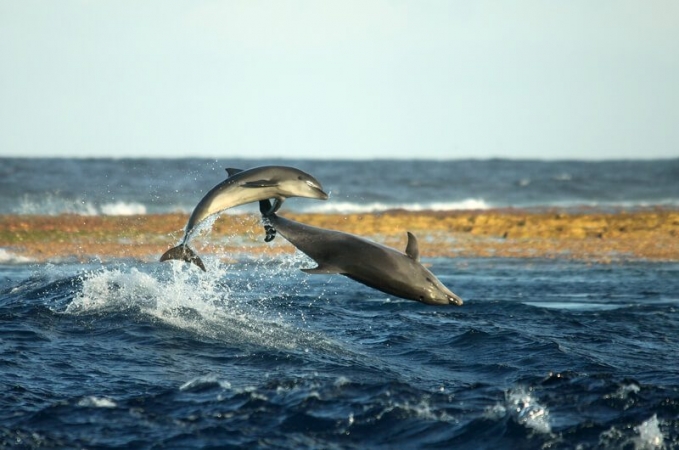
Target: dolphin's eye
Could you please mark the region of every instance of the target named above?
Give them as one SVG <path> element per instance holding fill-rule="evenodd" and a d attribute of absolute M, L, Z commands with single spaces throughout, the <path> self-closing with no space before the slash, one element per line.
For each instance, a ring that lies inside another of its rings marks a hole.
<path fill-rule="evenodd" d="M 302 180 L 304 178 L 301 176 L 302 175 L 298 176 L 298 180 Z"/>
<path fill-rule="evenodd" d="M 426 279 L 427 282 L 432 283 L 434 282 L 428 277 Z"/>

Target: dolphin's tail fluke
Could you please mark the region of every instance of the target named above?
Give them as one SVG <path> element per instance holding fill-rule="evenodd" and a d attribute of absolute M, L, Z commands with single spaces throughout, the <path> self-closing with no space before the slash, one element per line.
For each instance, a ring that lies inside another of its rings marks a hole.
<path fill-rule="evenodd" d="M 191 248 L 184 244 L 180 244 L 180 245 L 170 249 L 161 256 L 160 261 L 173 260 L 182 260 L 186 262 L 192 263 L 196 265 L 204 271 L 206 271 L 205 267 L 201 259 Z"/>

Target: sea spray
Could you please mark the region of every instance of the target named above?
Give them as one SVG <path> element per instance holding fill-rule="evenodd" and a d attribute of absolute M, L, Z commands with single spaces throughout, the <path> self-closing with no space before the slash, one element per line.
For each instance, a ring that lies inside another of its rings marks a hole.
<path fill-rule="evenodd" d="M 498 419 L 504 417 L 509 418 L 515 422 L 529 429 L 539 433 L 551 433 L 550 417 L 549 410 L 544 406 L 538 402 L 532 388 L 520 387 L 506 391 L 503 403 L 498 403 L 494 406 L 486 411 L 486 416 L 491 419 Z"/>
<path fill-rule="evenodd" d="M 270 265 L 224 264 L 216 259 L 210 259 L 207 272 L 199 271 L 187 264 L 175 261 L 142 268 L 124 265 L 113 268 L 101 268 L 81 275 L 81 283 L 72 300 L 65 309 L 65 313 L 83 316 L 114 314 L 132 315 L 137 320 L 151 320 L 222 342 L 242 346 L 254 346 L 307 352 L 311 349 L 330 349 L 335 353 L 344 351 L 341 347 L 318 334 L 309 332 L 299 311 L 286 309 L 286 304 L 279 304 L 279 300 L 295 293 L 285 289 L 286 281 L 277 282 L 286 269 L 269 269 Z"/>
<path fill-rule="evenodd" d="M 659 423 L 656 413 L 653 416 L 633 429 L 640 435 L 634 439 L 635 449 L 640 450 L 650 450 L 663 448 L 664 442 L 663 434 L 660 429 Z"/>

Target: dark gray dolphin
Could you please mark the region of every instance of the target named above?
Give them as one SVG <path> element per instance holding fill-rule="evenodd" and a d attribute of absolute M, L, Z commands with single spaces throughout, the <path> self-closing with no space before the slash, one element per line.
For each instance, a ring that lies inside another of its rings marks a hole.
<path fill-rule="evenodd" d="M 432 305 L 463 305 L 463 300 L 447 288 L 427 269 L 419 261 L 419 249 L 416 237 L 408 231 L 408 241 L 405 253 L 348 233 L 314 227 L 280 217 L 271 212 L 271 203 L 267 200 L 262 200 L 260 206 L 268 242 L 274 238 L 277 231 L 298 249 L 313 259 L 317 264 L 316 268 L 302 269 L 305 273 L 316 274 L 341 274 L 361 283 L 391 295 Z"/>
<path fill-rule="evenodd" d="M 233 207 L 265 199 L 274 199 L 274 204 L 267 213 L 275 213 L 287 197 L 302 197 L 326 200 L 329 196 L 324 192 L 320 183 L 312 176 L 296 168 L 284 166 L 263 166 L 246 170 L 227 168 L 228 178 L 210 190 L 200 201 L 193 211 L 186 225 L 185 232 L 180 244 L 164 253 L 159 261 L 178 259 L 193 263 L 205 271 L 205 267 L 198 255 L 187 245 L 188 241 L 196 227 L 208 217 L 222 212 Z"/>

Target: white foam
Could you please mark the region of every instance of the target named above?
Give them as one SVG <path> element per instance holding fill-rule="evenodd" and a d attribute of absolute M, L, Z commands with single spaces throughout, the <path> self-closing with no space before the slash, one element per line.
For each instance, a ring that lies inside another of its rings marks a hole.
<path fill-rule="evenodd" d="M 605 311 L 619 309 L 628 306 L 624 304 L 598 303 L 568 302 L 549 301 L 551 302 L 523 302 L 524 305 L 550 309 L 558 309 L 582 311 Z"/>
<path fill-rule="evenodd" d="M 410 211 L 444 211 L 467 210 L 486 210 L 492 207 L 482 199 L 470 199 L 452 202 L 405 203 L 388 203 L 382 202 L 360 203 L 345 201 L 338 201 L 319 203 L 315 204 L 304 209 L 306 211 L 318 213 L 365 213 L 380 212 L 395 209 L 402 209 Z"/>
<path fill-rule="evenodd" d="M 28 263 L 34 261 L 31 259 L 14 253 L 3 248 L 0 248 L 0 264 L 23 264 Z"/>
<path fill-rule="evenodd" d="M 245 264 L 240 266 L 241 272 L 227 272 L 227 267 L 216 259 L 205 257 L 204 262 L 208 272 L 203 272 L 190 265 L 180 261 L 172 261 L 157 265 L 154 273 L 145 273 L 134 267 L 106 268 L 87 273 L 82 276 L 82 286 L 64 312 L 77 315 L 121 313 L 146 316 L 165 324 L 225 342 L 240 344 L 252 344 L 280 349 L 303 351 L 310 349 L 322 349 L 336 353 L 345 351 L 340 346 L 291 322 L 298 321 L 299 317 L 288 317 L 273 304 L 269 303 L 268 292 L 283 292 L 290 289 L 289 280 L 281 279 L 286 269 L 267 266 Z M 266 283 L 267 289 L 260 289 L 260 283 Z"/>
<path fill-rule="evenodd" d="M 59 194 L 46 193 L 37 198 L 25 194 L 19 203 L 18 207 L 14 212 L 18 214 L 31 215 L 47 215 L 74 214 L 88 216 L 97 215 L 99 212 L 93 203 L 79 198 L 67 199 L 59 196 Z"/>
<path fill-rule="evenodd" d="M 664 444 L 664 437 L 659 427 L 659 423 L 656 413 L 650 418 L 633 429 L 640 435 L 633 440 L 636 450 L 649 450 L 662 448 Z"/>
<path fill-rule="evenodd" d="M 231 383 L 225 380 L 221 380 L 215 375 L 207 375 L 205 376 L 200 376 L 188 381 L 182 385 L 179 389 L 181 391 L 187 391 L 198 390 L 202 388 L 213 386 L 218 386 L 223 389 L 231 389 Z"/>
<path fill-rule="evenodd" d="M 573 177 L 571 174 L 565 172 L 560 174 L 559 174 L 552 177 L 553 180 L 558 181 L 572 181 Z"/>
<path fill-rule="evenodd" d="M 108 203 L 101 206 L 101 210 L 102 214 L 107 215 L 119 216 L 136 215 L 141 215 L 146 214 L 147 210 L 146 206 L 140 203 L 134 202 L 125 202 L 119 201 L 114 203 Z"/>
<path fill-rule="evenodd" d="M 634 393 L 634 394 L 638 393 L 641 389 L 639 385 L 635 383 L 631 383 L 629 384 L 625 384 L 621 385 L 617 391 L 611 394 L 605 396 L 605 398 L 625 399 L 630 395 L 628 394 Z"/>
<path fill-rule="evenodd" d="M 493 419 L 498 419 L 508 415 L 519 424 L 540 433 L 551 433 L 550 417 L 548 409 L 537 401 L 531 388 L 520 387 L 506 392 L 504 403 L 499 403 L 492 407 L 486 410 L 486 417 Z"/>
<path fill-rule="evenodd" d="M 457 418 L 449 414 L 444 409 L 443 411 L 432 407 L 431 401 L 431 397 L 424 395 L 418 402 L 400 401 L 389 402 L 380 412 L 375 415 L 375 420 L 381 420 L 383 416 L 397 410 L 401 410 L 406 414 L 423 420 L 432 421 L 452 423 L 460 423 Z M 353 418 L 349 421 L 353 423 Z"/>
<path fill-rule="evenodd" d="M 129 215 L 138 215 L 147 213 L 147 207 L 143 204 L 139 202 L 134 202 L 116 201 L 99 205 L 81 198 L 64 198 L 56 194 L 48 193 L 36 198 L 33 196 L 24 195 L 14 213 L 25 215 L 49 215 L 72 214 L 85 216 L 108 215 L 118 216 Z"/>
<path fill-rule="evenodd" d="M 660 429 L 660 424 L 656 414 L 654 415 L 631 430 L 628 426 L 621 428 L 613 426 L 608 430 L 604 431 L 599 437 L 599 447 L 606 448 L 633 448 L 636 450 L 655 450 L 665 448 L 664 443 L 664 437 Z M 634 431 L 633 436 L 629 432 Z"/>
<path fill-rule="evenodd" d="M 103 397 L 89 396 L 80 400 L 77 405 L 81 407 L 107 408 L 114 408 L 117 406 L 116 402 L 108 398 Z"/>

